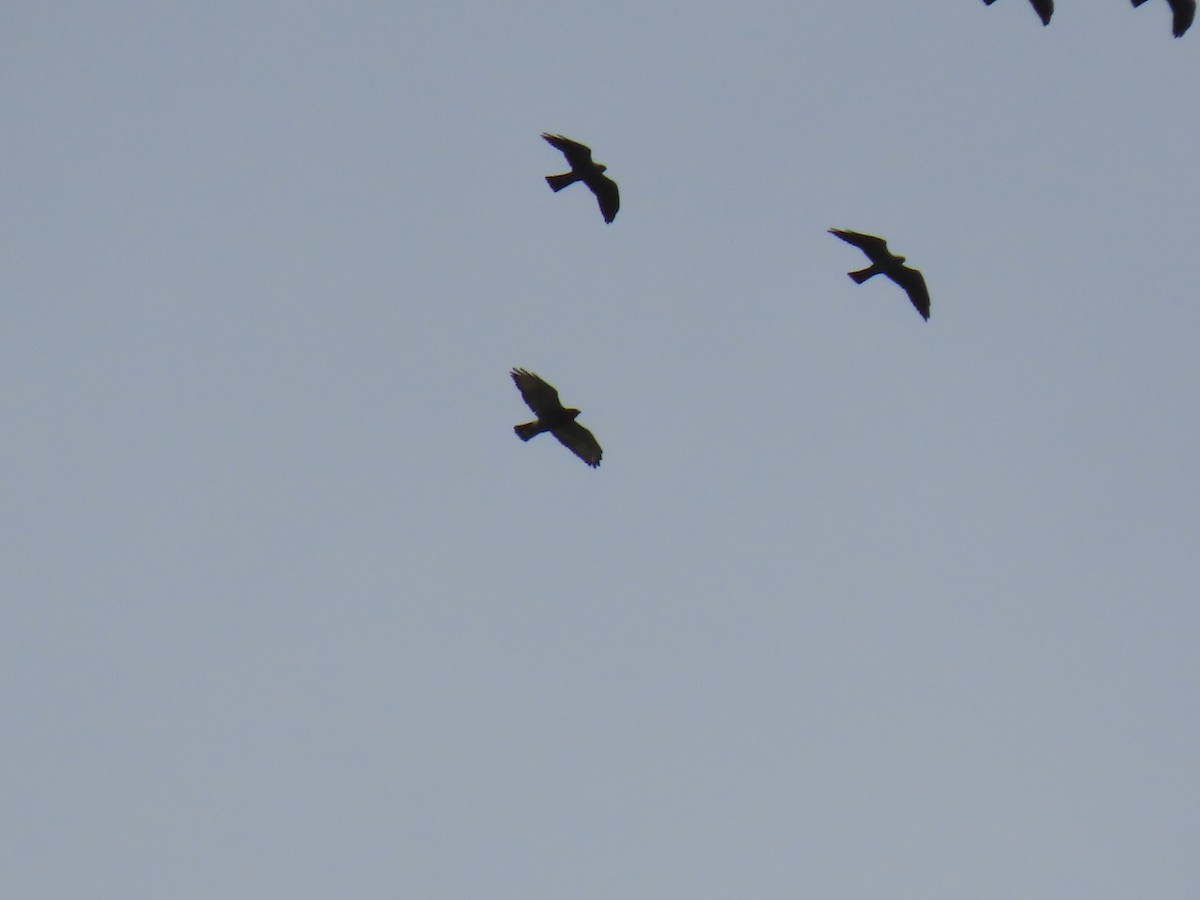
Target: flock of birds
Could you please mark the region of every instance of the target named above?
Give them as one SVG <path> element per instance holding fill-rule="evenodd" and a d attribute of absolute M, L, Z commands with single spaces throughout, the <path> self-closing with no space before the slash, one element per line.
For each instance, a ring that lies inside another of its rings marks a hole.
<path fill-rule="evenodd" d="M 602 448 L 592 433 L 576 420 L 581 410 L 563 406 L 554 387 L 539 376 L 522 368 L 514 368 L 510 374 L 522 397 L 536 417 L 534 421 L 516 425 L 513 430 L 523 442 L 547 431 L 591 467 L 598 467 L 602 456 Z M 920 270 L 905 265 L 906 257 L 893 254 L 882 237 L 831 227 L 830 233 L 862 250 L 871 262 L 868 267 L 847 273 L 859 285 L 875 275 L 885 275 L 901 287 L 924 320 L 929 320 L 931 307 L 929 291 Z M 580 181 L 595 195 L 604 221 L 612 224 L 620 207 L 619 185 L 605 174 L 607 167 L 594 161 L 590 147 L 559 134 L 543 133 L 542 138 L 563 153 L 570 168 L 568 172 L 545 176 L 550 187 L 555 193 Z M 1193 23 L 1198 0 L 1167 0 L 1173 12 L 1175 37 L 1181 37 Z M 1048 25 L 1054 10 L 1053 0 L 1029 0 L 1044 24 Z M 1135 8 L 1147 0 L 1131 0 Z M 996 0 L 984 0 L 990 6 Z"/>
<path fill-rule="evenodd" d="M 1197 6 L 1197 0 L 1167 0 L 1173 14 L 1173 33 L 1176 38 L 1181 37 L 1191 25 L 1195 17 Z M 1048 25 L 1054 11 L 1054 5 L 1053 0 L 1030 0 L 1031 4 L 1044 25 Z M 1148 0 L 1131 0 L 1133 8 L 1139 7 Z M 984 4 L 991 5 L 996 0 L 984 0 Z"/>
<path fill-rule="evenodd" d="M 547 431 L 591 467 L 598 467 L 603 450 L 593 434 L 576 420 L 581 410 L 562 406 L 556 389 L 539 376 L 522 368 L 514 368 L 510 374 L 525 402 L 537 417 L 534 421 L 515 425 L 514 432 L 525 442 Z M 847 273 L 858 285 L 875 275 L 883 274 L 902 287 L 921 316 L 927 321 L 930 314 L 930 297 L 921 271 L 904 265 L 907 258 L 891 253 L 884 238 L 848 230 L 830 228 L 830 233 L 862 250 L 871 262 L 868 267 Z M 619 209 L 620 202 L 618 184 L 605 174 L 607 167 L 594 161 L 589 147 L 562 135 L 543 133 L 542 138 L 563 153 L 570 168 L 568 172 L 546 176 L 546 180 L 553 191 L 557 192 L 577 182 L 584 183 L 595 196 L 605 223 L 612 223 Z"/>

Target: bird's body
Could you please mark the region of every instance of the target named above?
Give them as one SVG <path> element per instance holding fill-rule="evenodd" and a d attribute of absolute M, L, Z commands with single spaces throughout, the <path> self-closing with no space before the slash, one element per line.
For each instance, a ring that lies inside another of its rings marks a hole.
<path fill-rule="evenodd" d="M 875 275 L 883 274 L 895 282 L 905 290 L 914 306 L 924 319 L 928 321 L 930 314 L 930 299 L 927 287 L 921 272 L 905 265 L 906 257 L 895 255 L 889 251 L 886 240 L 875 236 L 839 229 L 829 229 L 830 233 L 862 250 L 872 262 L 869 267 L 848 273 L 849 277 L 859 285 Z"/>
<path fill-rule="evenodd" d="M 592 160 L 590 148 L 561 135 L 543 133 L 541 137 L 563 153 L 572 169 L 568 173 L 546 176 L 546 180 L 553 191 L 557 192 L 578 181 L 583 182 L 594 193 L 606 224 L 613 221 L 619 208 L 619 191 L 615 182 L 603 174 L 607 167 Z"/>
<path fill-rule="evenodd" d="M 557 390 L 535 374 L 515 367 L 510 374 L 524 401 L 537 417 L 534 421 L 514 426 L 514 431 L 522 441 L 527 441 L 544 432 L 550 432 L 560 442 L 593 468 L 600 464 L 602 449 L 590 431 L 576 421 L 580 413 L 578 409 L 564 407 L 559 400 Z"/>
<path fill-rule="evenodd" d="M 1176 38 L 1182 37 L 1192 24 L 1196 15 L 1197 5 L 1196 0 L 1168 0 L 1173 14 L 1173 33 Z M 1132 0 L 1132 5 L 1136 8 L 1143 4 L 1147 0 Z"/>
<path fill-rule="evenodd" d="M 1053 14 L 1054 10 L 1053 0 L 1030 0 L 1031 4 L 1041 20 L 1044 26 L 1048 25 Z M 991 5 L 996 0 L 984 0 L 984 4 Z"/>

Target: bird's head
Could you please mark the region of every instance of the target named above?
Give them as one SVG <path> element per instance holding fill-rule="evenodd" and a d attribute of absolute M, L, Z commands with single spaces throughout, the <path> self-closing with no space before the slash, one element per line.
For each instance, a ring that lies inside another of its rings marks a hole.
<path fill-rule="evenodd" d="M 564 412 L 569 419 L 572 420 L 576 419 L 580 414 L 581 410 L 573 408 L 564 408 Z"/>
<path fill-rule="evenodd" d="M 602 173 L 607 170 L 607 166 L 603 164 L 598 163 L 594 165 L 597 172 Z"/>
<path fill-rule="evenodd" d="M 903 265 L 906 261 L 906 256 L 896 255 L 894 258 L 894 262 L 898 265 Z"/>

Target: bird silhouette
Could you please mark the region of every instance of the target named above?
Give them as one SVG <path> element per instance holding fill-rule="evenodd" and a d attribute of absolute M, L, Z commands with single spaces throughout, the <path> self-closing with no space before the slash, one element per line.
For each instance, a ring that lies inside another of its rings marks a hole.
<path fill-rule="evenodd" d="M 1048 25 L 1053 14 L 1054 10 L 1053 0 L 1030 0 L 1031 4 L 1041 20 L 1044 26 Z M 984 3 L 990 6 L 996 0 L 984 0 Z"/>
<path fill-rule="evenodd" d="M 1173 13 L 1173 33 L 1176 38 L 1182 37 L 1194 21 L 1197 7 L 1197 0 L 1167 0 Z M 1132 5 L 1136 8 L 1143 4 L 1147 0 L 1132 0 Z"/>
<path fill-rule="evenodd" d="M 557 192 L 577 181 L 582 181 L 595 195 L 605 222 L 612 223 L 619 209 L 619 193 L 617 184 L 604 174 L 607 166 L 593 162 L 590 148 L 561 135 L 543 133 L 542 137 L 553 146 L 562 152 L 571 167 L 571 172 L 546 176 L 546 180 L 553 191 Z"/>
<path fill-rule="evenodd" d="M 591 432 L 576 421 L 581 410 L 564 407 L 560 402 L 557 390 L 537 375 L 521 368 L 513 368 L 510 374 L 523 399 L 536 416 L 535 421 L 516 425 L 513 430 L 522 441 L 527 441 L 539 434 L 548 431 L 560 442 L 591 467 L 596 467 L 600 464 L 602 449 Z"/>
<path fill-rule="evenodd" d="M 849 277 L 859 284 L 876 275 L 883 274 L 895 282 L 905 290 L 911 302 L 924 319 L 928 321 L 930 314 L 930 298 L 922 273 L 915 269 L 905 266 L 906 257 L 892 254 L 888 249 L 886 239 L 852 231 L 829 228 L 830 233 L 862 250 L 871 261 L 872 265 L 864 269 L 848 272 Z"/>

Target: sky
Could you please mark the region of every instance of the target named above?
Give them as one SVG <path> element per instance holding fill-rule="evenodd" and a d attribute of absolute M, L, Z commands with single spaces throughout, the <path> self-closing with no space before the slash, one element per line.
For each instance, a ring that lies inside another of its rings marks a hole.
<path fill-rule="evenodd" d="M 1200 32 L 1172 39 L 1167 3 L 1064 0 L 1045 29 L 1025 0 L 643 3 L 15 3 L 0 12 L 2 257 L 0 553 L 0 893 L 19 898 L 793 898 L 1187 900 L 1200 896 L 1200 656 L 1200 446 L 1197 263 Z M 522 444 L 511 427 L 530 417 L 507 373 L 517 365 L 546 377 L 605 448 L 592 471 L 547 435 Z M 847 279 L 866 259 L 828 227 L 879 234 L 926 274 L 933 317 L 925 324 L 892 282 Z M 582 185 L 552 194 L 542 178 L 565 167 L 543 130 L 586 142 L 621 187 L 622 210 L 609 226 Z"/>

